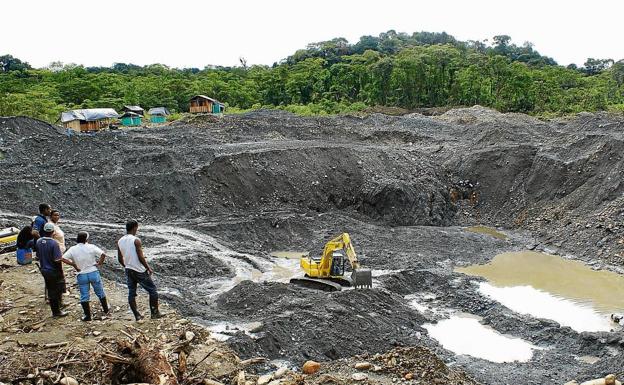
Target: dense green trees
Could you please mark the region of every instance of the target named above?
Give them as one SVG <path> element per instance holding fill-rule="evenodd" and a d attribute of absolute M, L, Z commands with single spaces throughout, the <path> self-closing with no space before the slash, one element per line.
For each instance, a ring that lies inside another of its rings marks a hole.
<path fill-rule="evenodd" d="M 225 102 L 234 110 L 264 107 L 282 108 L 301 113 L 334 113 L 361 109 L 373 105 L 394 106 L 409 109 L 421 107 L 485 105 L 501 110 L 545 114 L 557 114 L 608 109 L 624 110 L 624 61 L 615 62 L 610 59 L 588 59 L 583 68 L 558 66 L 551 58 L 542 56 L 528 43 L 516 47 L 506 35 L 495 36 L 491 46 L 479 41 L 461 42 L 444 33 L 417 32 L 411 35 L 389 31 L 376 36 L 364 36 L 353 45 L 341 38 L 312 44 L 273 66 L 257 66 L 175 69 L 159 64 L 141 67 L 133 64 L 117 63 L 110 67 L 85 67 L 54 62 L 46 69 L 32 69 L 29 65 L 9 55 L 0 56 L 0 115 L 24 114 L 55 122 L 62 110 L 74 108 L 105 107 L 119 108 L 125 104 L 138 104 L 144 107 L 165 106 L 174 111 L 185 111 L 188 107 L 188 99 L 195 94 L 207 94 Z"/>

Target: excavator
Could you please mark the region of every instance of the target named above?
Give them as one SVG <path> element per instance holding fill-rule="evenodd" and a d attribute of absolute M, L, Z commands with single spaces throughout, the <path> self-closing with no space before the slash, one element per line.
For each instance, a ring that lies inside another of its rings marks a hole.
<path fill-rule="evenodd" d="M 349 235 L 348 233 L 344 233 L 325 243 L 323 253 L 320 258 L 316 258 L 308 256 L 301 256 L 300 265 L 305 274 L 302 278 L 292 278 L 290 282 L 300 286 L 327 291 L 339 291 L 344 287 L 353 286 L 356 288 L 363 287 L 372 288 L 372 274 L 370 269 L 362 268 L 359 262 Z M 348 260 L 352 269 L 351 279 L 345 276 L 345 268 Z"/>

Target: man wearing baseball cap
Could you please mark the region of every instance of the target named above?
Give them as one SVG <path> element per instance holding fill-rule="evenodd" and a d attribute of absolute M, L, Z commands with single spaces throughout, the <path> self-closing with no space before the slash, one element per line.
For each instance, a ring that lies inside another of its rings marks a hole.
<path fill-rule="evenodd" d="M 45 286 L 48 292 L 50 306 L 52 311 L 53 317 L 63 317 L 68 314 L 65 312 L 61 311 L 61 304 L 62 294 L 65 288 L 65 282 L 62 267 L 62 254 L 58 242 L 51 237 L 55 229 L 53 223 L 49 222 L 42 226 L 41 236 L 37 241 L 35 245 L 35 249 L 38 258 L 41 264 L 40 269 L 45 281 Z"/>

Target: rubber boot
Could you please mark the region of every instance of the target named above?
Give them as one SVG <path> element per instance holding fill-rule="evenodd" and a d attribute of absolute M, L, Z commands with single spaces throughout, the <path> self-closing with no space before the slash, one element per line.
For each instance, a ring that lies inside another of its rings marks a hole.
<path fill-rule="evenodd" d="M 131 310 L 134 315 L 136 321 L 143 319 L 143 317 L 139 312 L 137 308 L 136 299 L 137 298 L 132 298 L 134 299 L 129 300 L 129 305 Z"/>
<path fill-rule="evenodd" d="M 53 317 L 57 318 L 62 317 L 64 317 L 68 315 L 68 313 L 60 310 L 60 300 L 51 298 L 49 299 Z"/>
<path fill-rule="evenodd" d="M 151 318 L 154 319 L 158 319 L 163 317 L 163 316 L 159 311 L 159 305 L 158 298 L 156 297 L 150 297 L 150 301 L 149 299 L 150 304 Z"/>
<path fill-rule="evenodd" d="M 83 309 L 83 311 L 85 315 L 82 319 L 82 321 L 87 322 L 92 320 L 91 315 L 90 303 L 88 302 L 81 302 L 81 305 Z"/>
<path fill-rule="evenodd" d="M 103 311 L 105 314 L 109 314 L 109 310 L 110 310 L 107 302 L 107 298 L 105 297 L 101 298 L 100 297 L 100 301 Z"/>

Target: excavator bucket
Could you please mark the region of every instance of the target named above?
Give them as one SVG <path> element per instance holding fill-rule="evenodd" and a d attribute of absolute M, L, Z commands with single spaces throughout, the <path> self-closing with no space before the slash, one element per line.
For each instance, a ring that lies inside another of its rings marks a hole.
<path fill-rule="evenodd" d="M 372 288 L 372 273 L 370 269 L 363 268 L 359 268 L 352 271 L 351 279 L 355 288 Z"/>

